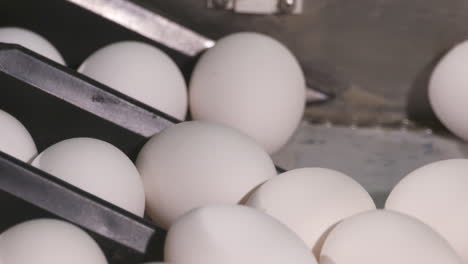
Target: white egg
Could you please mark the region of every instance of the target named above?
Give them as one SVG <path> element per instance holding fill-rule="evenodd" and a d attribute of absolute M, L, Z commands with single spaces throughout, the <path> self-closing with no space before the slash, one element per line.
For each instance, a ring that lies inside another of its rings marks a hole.
<path fill-rule="evenodd" d="M 77 227 L 68 223 L 61 221 L 49 219 L 41 219 L 25 222 L 17 225 L 9 229 L 0 235 L 0 263 L 5 264 L 81 264 L 107 264 L 106 258 L 96 242 L 86 233 Z"/>
<path fill-rule="evenodd" d="M 320 257 L 320 264 L 396 264 L 463 264 L 460 258 L 445 240 L 429 227 L 416 219 L 399 213 L 381 210 L 375 210 L 351 217 L 338 224 L 331 232 L 325 242 Z"/>
<path fill-rule="evenodd" d="M 235 204 L 239 202 L 253 189 L 276 174 L 275 166 L 268 154 L 251 139 L 233 129 L 221 125 L 199 121 L 192 121 L 183 123 L 167 128 L 149 140 L 140 152 L 136 163 L 144 182 L 147 200 L 147 212 L 152 219 L 162 227 L 167 228 L 181 215 L 195 208 L 207 205 L 218 204 Z"/>
<path fill-rule="evenodd" d="M 252 137 L 270 153 L 276 152 L 285 145 L 296 129 L 303 115 L 305 104 L 305 78 L 300 66 L 293 54 L 279 42 L 267 36 L 255 33 L 237 33 L 219 40 L 217 44 L 203 55 L 197 64 L 192 76 L 190 84 L 190 109 L 193 119 L 210 121 L 222 123 L 235 128 Z"/>
<path fill-rule="evenodd" d="M 400 181 L 392 191 L 386 202 L 386 208 L 404 213 L 412 216 L 427 224 L 439 233 L 447 240 L 463 259 L 468 264 L 468 159 L 453 159 L 432 163 L 416 170 L 408 175 Z"/>
<path fill-rule="evenodd" d="M 17 44 L 22 46 L 35 52 L 56 62 L 60 64 L 65 65 L 65 61 L 57 49 L 46 39 L 40 35 L 36 33 L 26 29 L 13 27 L 5 27 L 0 29 L 0 42 L 12 44 Z"/>
<path fill-rule="evenodd" d="M 287 263 L 302 264 L 313 264 L 317 263 L 310 251 L 303 241 L 286 227 L 274 219 L 256 210 L 242 206 L 214 206 L 194 210 L 180 218 L 171 228 L 168 233 L 164 253 L 167 262 L 181 264 L 261 264 L 283 264 Z"/>
<path fill-rule="evenodd" d="M 145 43 L 132 41 L 125 41 L 111 44 L 100 49 L 87 58 L 78 71 L 124 94 L 163 112 L 181 120 L 185 119 L 188 106 L 187 86 L 180 70 L 170 57 L 157 48 Z"/>
<path fill-rule="evenodd" d="M 351 178 L 337 171 L 321 168 L 304 168 L 286 172 L 266 182 L 252 194 L 246 204 L 272 216 L 287 226 L 303 239 L 318 258 L 324 240 L 334 225 L 345 218 L 364 211 L 376 209 L 373 200 L 364 188 Z"/>
<path fill-rule="evenodd" d="M 122 151 L 110 144 L 100 140 L 89 138 L 75 138 L 62 141 L 48 148 L 39 155 L 33 162 L 33 166 L 37 167 L 83 190 L 103 199 L 139 216 L 143 216 L 144 212 L 145 204 L 144 188 L 139 174 L 135 166 L 132 162 Z"/>
<path fill-rule="evenodd" d="M 32 137 L 24 126 L 15 118 L 9 114 L 1 110 L 0 111 L 0 125 L 2 137 L 1 135 L 0 140 L 0 151 L 8 154 L 24 162 L 30 162 L 37 154 L 37 149 Z"/>
<path fill-rule="evenodd" d="M 468 97 L 468 76 L 465 71 L 468 65 L 468 41 L 465 41 L 452 49 L 438 64 L 434 70 L 430 79 L 429 86 L 429 97 L 432 108 L 442 123 L 452 132 L 463 139 L 468 141 L 468 121 L 467 119 L 468 111 L 466 107 L 466 100 Z"/>

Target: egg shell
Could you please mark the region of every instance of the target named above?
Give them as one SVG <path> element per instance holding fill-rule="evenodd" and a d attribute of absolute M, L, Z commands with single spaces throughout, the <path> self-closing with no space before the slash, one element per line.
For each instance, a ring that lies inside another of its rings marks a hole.
<path fill-rule="evenodd" d="M 4 111 L 0 110 L 0 126 L 2 134 L 0 138 L 0 151 L 4 152 L 24 162 L 30 162 L 37 154 L 37 149 L 35 143 L 33 139 L 25 127 L 14 117 Z"/>
<path fill-rule="evenodd" d="M 53 175 L 83 190 L 139 216 L 144 216 L 145 201 L 144 188 L 138 171 L 130 159 L 122 152 L 119 149 L 108 143 L 100 140 L 89 138 L 74 138 L 62 141 L 48 148 L 44 151 L 33 161 L 32 165 Z"/>
<path fill-rule="evenodd" d="M 168 233 L 165 248 L 165 257 L 167 262 L 172 263 L 184 264 L 188 263 L 193 264 L 236 264 L 240 263 L 247 264 L 256 264 L 260 263 L 277 264 L 291 263 L 298 264 L 316 264 L 316 260 L 302 240 L 286 227 L 274 219 L 256 210 L 242 206 L 213 206 L 194 210 L 180 218 L 171 228 Z"/>
<path fill-rule="evenodd" d="M 100 49 L 87 58 L 80 67 L 78 71 L 124 94 L 176 118 L 181 120 L 185 119 L 188 106 L 187 86 L 181 72 L 177 66 L 168 55 L 159 49 L 143 42 L 129 41 L 124 41 L 111 44 Z"/>
<path fill-rule="evenodd" d="M 147 200 L 147 213 L 156 223 L 164 228 L 168 228 L 177 218 L 191 210 L 206 205 L 229 204 L 238 204 L 251 190 L 277 174 L 273 162 L 267 153 L 252 140 L 248 137 L 228 127 L 212 123 L 199 121 L 184 122 L 167 128 L 149 140 L 139 154 L 136 163 L 144 182 Z"/>
<path fill-rule="evenodd" d="M 468 40 L 454 47 L 454 48 L 443 57 L 435 68 L 429 80 L 429 97 L 432 108 L 439 119 L 449 130 L 464 140 L 468 140 L 468 110 L 466 106 L 466 100 L 468 97 L 468 76 L 466 73 L 466 68 L 468 64 Z"/>
<path fill-rule="evenodd" d="M 289 171 L 271 179 L 260 187 L 251 195 L 246 204 L 272 216 L 287 226 L 305 241 L 316 257 L 320 257 L 320 250 L 327 235 L 338 222 L 350 216 L 366 211 L 377 209 L 371 197 L 365 189 L 350 177 L 340 172 L 323 168 L 304 168 Z"/>
<path fill-rule="evenodd" d="M 0 42 L 12 44 L 17 44 L 22 46 L 35 52 L 56 62 L 65 66 L 65 62 L 62 56 L 56 48 L 46 39 L 40 35 L 36 33 L 26 29 L 14 27 L 4 27 L 0 29 Z"/>
<path fill-rule="evenodd" d="M 194 119 L 221 123 L 235 128 L 252 137 L 270 154 L 276 152 L 285 145 L 296 129 L 303 115 L 305 104 L 305 98 L 306 88 L 304 75 L 298 62 L 292 53 L 283 45 L 271 37 L 256 33 L 236 33 L 219 40 L 215 46 L 207 51 L 201 58 L 195 68 L 190 81 L 190 110 Z"/>
<path fill-rule="evenodd" d="M 397 184 L 387 199 L 385 208 L 401 212 L 412 216 L 420 220 L 430 226 L 440 234 L 447 240 L 463 259 L 464 263 L 468 263 L 468 159 L 452 159 L 432 163 L 422 167 L 410 173 Z"/>
<path fill-rule="evenodd" d="M 17 225 L 9 229 L 0 235 L 0 263 L 5 264 L 84 264 L 107 264 L 106 258 L 96 242 L 86 233 L 77 227 L 68 223 L 61 221 L 49 219 L 40 219 L 26 222 Z"/>
<path fill-rule="evenodd" d="M 395 212 L 380 210 L 374 210 L 357 215 L 344 220 L 333 229 L 325 241 L 320 258 L 320 264 L 373 264 L 377 263 L 382 264 L 442 264 L 463 264 L 460 258 L 447 242 L 438 234 L 429 227 L 415 218 Z"/>

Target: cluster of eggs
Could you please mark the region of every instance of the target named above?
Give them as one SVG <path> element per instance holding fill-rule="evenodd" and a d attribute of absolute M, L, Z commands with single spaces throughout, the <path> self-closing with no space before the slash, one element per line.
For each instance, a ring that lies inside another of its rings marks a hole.
<path fill-rule="evenodd" d="M 176 64 L 161 50 L 146 43 L 134 41 L 123 41 L 108 45 L 91 54 L 79 67 L 78 71 L 118 91 L 180 120 L 185 120 L 189 105 L 192 119 L 221 123 L 241 131 L 254 139 L 269 153 L 277 152 L 289 139 L 301 120 L 305 105 L 305 78 L 299 64 L 291 52 L 279 42 L 265 35 L 253 33 L 237 33 L 219 40 L 216 46 L 205 52 L 198 62 L 191 77 L 188 90 L 183 76 Z M 61 64 L 66 63 L 56 48 L 40 35 L 20 28 L 0 28 L 0 42 L 20 44 Z"/>
<path fill-rule="evenodd" d="M 352 178 L 340 172 L 323 168 L 305 168 L 293 170 L 278 175 L 269 154 L 278 151 L 289 139 L 300 121 L 305 105 L 305 83 L 303 74 L 294 56 L 283 45 L 268 37 L 253 33 L 239 33 L 224 38 L 202 56 L 192 75 L 188 91 L 183 76 L 173 61 L 161 51 L 147 44 L 136 42 L 122 42 L 109 45 L 91 55 L 81 66 L 78 71 L 127 95 L 182 120 L 189 109 L 195 121 L 183 122 L 168 128 L 151 138 L 140 151 L 135 164 L 119 149 L 101 140 L 89 138 L 72 138 L 55 144 L 38 154 L 33 138 L 22 124 L 8 113 L 0 111 L 0 126 L 4 137 L 0 138 L 0 150 L 139 216 L 146 214 L 158 225 L 168 230 L 165 246 L 165 262 L 179 264 L 257 263 L 338 264 L 405 263 L 412 264 L 468 264 L 468 177 L 464 174 L 468 167 L 468 160 L 460 159 L 435 162 L 410 173 L 392 191 L 383 210 L 378 210 L 368 192 Z M 12 264 L 107 263 L 105 256 L 91 237 L 71 224 L 51 219 L 41 219 L 22 223 L 9 229 L 0 235 L 0 263 Z M 63 65 L 64 60 L 53 46 L 37 34 L 17 28 L 0 29 L 0 42 L 19 43 Z M 444 60 L 435 73 L 430 89 L 433 95 L 445 83 L 439 75 L 444 73 Z"/>

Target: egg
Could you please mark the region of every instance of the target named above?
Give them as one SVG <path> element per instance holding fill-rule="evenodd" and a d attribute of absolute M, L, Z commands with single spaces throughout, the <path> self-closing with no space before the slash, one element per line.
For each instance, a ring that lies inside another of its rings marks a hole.
<path fill-rule="evenodd" d="M 430 78 L 429 85 L 429 97 L 432 108 L 439 119 L 449 130 L 464 140 L 468 140 L 468 123 L 466 117 L 468 113 L 466 106 L 466 98 L 468 98 L 468 77 L 465 70 L 468 64 L 468 40 L 455 47 L 447 54 L 441 60 L 435 68 Z"/>
<path fill-rule="evenodd" d="M 430 226 L 440 234 L 447 240 L 463 259 L 464 263 L 468 263 L 468 172 L 468 159 L 453 159 L 435 162 L 413 171 L 400 181 L 392 191 L 387 199 L 385 208 L 401 212 L 412 216 L 420 220 Z"/>
<path fill-rule="evenodd" d="M 0 138 L 0 151 L 8 154 L 24 162 L 28 162 L 37 155 L 37 149 L 35 143 L 33 139 L 25 127 L 15 118 L 9 114 L 1 110 L 0 111 L 0 127 L 2 132 L 2 136 Z"/>
<path fill-rule="evenodd" d="M 256 190 L 249 198 L 246 204 L 272 216 L 287 226 L 303 239 L 318 258 L 323 242 L 330 230 L 340 221 L 350 216 L 369 210 L 376 209 L 374 202 L 366 190 L 350 177 L 337 171 L 323 168 L 303 168 L 289 171 L 271 179 Z"/>
<path fill-rule="evenodd" d="M 188 106 L 187 86 L 180 70 L 170 57 L 157 48 L 145 43 L 133 41 L 124 41 L 111 44 L 100 49 L 87 58 L 77 71 L 92 78 L 118 91 L 143 103 L 181 120 L 185 119 Z"/>
<path fill-rule="evenodd" d="M 179 219 L 168 232 L 164 252 L 167 263 L 188 264 L 257 264 L 261 263 L 276 264 L 292 263 L 297 264 L 317 264 L 316 260 L 302 240 L 282 224 L 270 217 L 260 212 L 250 208 L 241 206 L 212 206 L 193 210 Z"/>
<path fill-rule="evenodd" d="M 193 121 L 183 123 L 167 128 L 149 140 L 139 153 L 136 164 L 144 183 L 147 200 L 147 213 L 156 223 L 164 228 L 168 228 L 177 218 L 191 210 L 201 206 L 217 204 L 235 204 L 239 202 L 253 189 L 276 174 L 275 167 L 269 155 L 250 138 L 226 126 L 202 121 Z"/>
<path fill-rule="evenodd" d="M 84 264 L 107 264 L 106 258 L 96 242 L 86 233 L 77 227 L 68 223 L 62 221 L 49 219 L 41 219 L 37 220 L 33 220 L 19 224 L 9 229 L 0 235 L 0 263 L 5 264 Z"/>
<path fill-rule="evenodd" d="M 4 27 L 0 29 L 0 42 L 12 44 L 16 44 L 20 45 L 54 61 L 65 66 L 65 62 L 62 56 L 56 48 L 46 39 L 40 35 L 36 33 L 26 29 L 14 27 Z"/>
<path fill-rule="evenodd" d="M 48 148 L 35 158 L 32 165 L 53 175 L 83 190 L 139 216 L 144 216 L 145 201 L 144 188 L 139 174 L 135 166 L 129 158 L 122 152 L 111 144 L 100 140 L 89 138 L 75 138 L 62 141 Z"/>
<path fill-rule="evenodd" d="M 253 138 L 270 154 L 276 152 L 285 145 L 293 134 L 302 118 L 305 106 L 305 96 L 306 92 L 305 77 L 297 60 L 294 56 L 284 45 L 272 38 L 258 33 L 237 33 L 219 40 L 215 46 L 207 51 L 200 59 L 195 68 L 190 81 L 190 110 L 194 119 L 221 123 L 237 129 Z"/>
<path fill-rule="evenodd" d="M 445 240 L 429 227 L 416 219 L 399 213 L 380 210 L 374 210 L 357 215 L 344 220 L 333 229 L 325 241 L 320 258 L 320 264 L 396 264 L 463 264 L 460 258 Z"/>

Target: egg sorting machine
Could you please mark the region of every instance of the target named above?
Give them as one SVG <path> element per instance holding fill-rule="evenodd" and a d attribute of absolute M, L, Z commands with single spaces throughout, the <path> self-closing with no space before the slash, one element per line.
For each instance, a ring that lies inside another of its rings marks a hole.
<path fill-rule="evenodd" d="M 57 46 L 71 67 L 76 68 L 86 56 L 104 45 L 121 40 L 140 40 L 160 47 L 172 57 L 188 77 L 199 52 L 214 45 L 213 40 L 236 31 L 259 31 L 276 37 L 292 49 L 302 63 L 312 93 L 303 124 L 290 144 L 275 156 L 276 163 L 289 169 L 302 166 L 325 166 L 343 171 L 354 177 L 366 187 L 380 205 L 394 184 L 409 171 L 433 160 L 466 156 L 465 145 L 445 133 L 428 107 L 425 90 L 427 78 L 436 60 L 452 45 L 466 38 L 468 32 L 464 26 L 468 7 L 460 0 L 447 1 L 363 0 L 349 2 L 342 0 L 312 0 L 303 2 L 301 10 L 294 15 L 247 15 L 228 10 L 208 8 L 204 0 L 159 1 L 143 0 L 132 2 L 121 0 L 42 0 L 0 1 L 0 25 L 24 27 L 40 33 Z M 2 84 L 0 107 L 20 119 L 33 134 L 40 150 L 62 139 L 77 136 L 96 137 L 113 143 L 133 158 L 147 138 L 177 120 L 111 90 L 104 86 L 18 46 L 0 45 L 0 79 Z M 161 249 L 164 231 L 111 205 L 47 175 L 4 154 L 0 154 L 0 195 L 2 210 L 9 212 L 0 224 L 2 230 L 17 222 L 38 217 L 57 217 L 77 223 L 91 233 L 103 247 L 112 264 L 162 259 L 161 250 L 155 250 L 146 255 L 146 248 Z M 94 222 L 79 214 L 84 208 L 96 217 Z M 49 202 L 53 197 L 60 199 L 62 206 Z M 103 229 L 99 222 L 109 228 Z"/>

